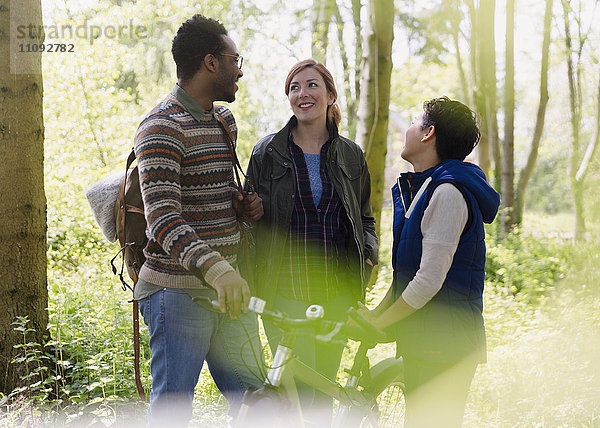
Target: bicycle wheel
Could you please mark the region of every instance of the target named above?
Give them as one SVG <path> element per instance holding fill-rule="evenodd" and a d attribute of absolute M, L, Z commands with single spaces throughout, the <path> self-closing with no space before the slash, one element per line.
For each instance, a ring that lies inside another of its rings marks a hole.
<path fill-rule="evenodd" d="M 403 419 L 405 406 L 403 393 L 404 385 L 404 376 L 402 359 L 389 358 L 380 362 L 371 368 L 371 374 L 370 378 L 358 383 L 363 386 L 363 396 L 372 397 L 369 406 L 357 406 L 350 408 L 350 416 L 349 420 L 352 421 L 352 426 L 366 427 L 398 427 Z"/>
<path fill-rule="evenodd" d="M 377 398 L 378 427 L 396 427 L 400 426 L 401 422 L 404 418 L 405 405 L 403 392 L 404 384 L 403 382 L 393 381 L 381 392 Z"/>

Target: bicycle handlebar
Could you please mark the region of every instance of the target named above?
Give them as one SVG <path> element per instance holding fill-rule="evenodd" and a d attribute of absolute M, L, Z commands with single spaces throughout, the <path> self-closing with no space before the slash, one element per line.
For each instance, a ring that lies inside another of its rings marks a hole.
<path fill-rule="evenodd" d="M 358 312 L 355 308 L 351 307 L 347 312 L 349 316 L 356 324 L 352 325 L 342 322 L 327 320 L 320 318 L 292 318 L 281 312 L 269 310 L 265 308 L 266 304 L 264 300 L 255 297 L 251 297 L 249 305 L 249 309 L 254 312 L 269 320 L 283 329 L 292 330 L 298 329 L 304 327 L 313 327 L 328 332 L 323 334 L 316 334 L 316 339 L 325 342 L 330 342 L 343 341 L 349 338 L 360 342 L 364 342 L 374 344 L 385 341 L 386 335 L 374 326 Z M 191 299 L 206 309 L 220 313 L 220 307 L 217 301 L 207 296 L 196 296 Z"/>

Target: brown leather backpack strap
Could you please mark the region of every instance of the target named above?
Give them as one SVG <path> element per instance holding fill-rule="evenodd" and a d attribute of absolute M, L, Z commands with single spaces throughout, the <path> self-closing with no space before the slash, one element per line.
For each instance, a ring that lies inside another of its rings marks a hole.
<path fill-rule="evenodd" d="M 145 392 L 141 379 L 140 358 L 141 350 L 140 344 L 139 321 L 139 305 L 138 300 L 132 299 L 133 323 L 133 327 L 134 363 L 134 371 L 136 387 L 141 400 L 146 401 L 147 398 Z M 136 273 L 134 269 L 133 289 L 134 289 L 138 281 L 137 271 Z"/>
<path fill-rule="evenodd" d="M 218 120 L 219 121 L 221 126 L 227 137 L 229 144 L 233 144 L 234 139 L 230 129 L 226 121 L 220 113 L 218 113 L 215 109 L 215 115 Z"/>
<path fill-rule="evenodd" d="M 137 300 L 133 300 L 133 322 L 134 344 L 134 364 L 135 380 L 136 386 L 140 399 L 146 401 L 146 396 L 143 385 L 141 381 L 140 358 L 140 345 L 139 322 L 139 305 Z M 134 285 L 135 288 L 135 282 Z"/>
<path fill-rule="evenodd" d="M 136 155 L 133 147 L 128 157 L 126 164 L 126 170 L 127 170 L 131 167 L 132 163 L 136 160 Z"/>
<path fill-rule="evenodd" d="M 235 174 L 237 182 L 238 189 L 241 193 L 243 189 L 242 182 L 240 178 L 240 174 L 247 179 L 246 175 L 244 173 L 237 156 L 234 144 L 234 139 L 232 134 L 226 121 L 222 116 L 222 115 L 215 110 L 215 116 L 218 120 L 225 134 L 228 144 L 230 152 L 232 159 L 233 167 Z"/>
<path fill-rule="evenodd" d="M 244 187 L 240 178 L 239 171 L 246 181 L 246 186 L 247 194 L 253 193 L 254 191 L 252 184 L 244 172 L 238 159 L 233 141 L 234 140 L 228 125 L 224 118 L 215 110 L 215 116 L 218 120 L 225 134 L 228 144 L 232 159 L 233 167 L 237 182 L 238 191 L 243 194 L 244 190 Z M 245 247 L 247 248 L 253 244 L 249 243 L 254 240 L 250 232 L 250 227 L 249 223 L 240 219 L 239 222 L 241 238 L 240 239 L 240 247 Z M 247 281 L 248 281 L 252 292 L 252 282 L 251 278 L 254 276 L 250 258 L 249 251 L 238 252 L 238 256 L 244 263 L 247 275 Z"/>
<path fill-rule="evenodd" d="M 123 215 L 120 216 L 122 236 L 118 236 L 122 246 L 126 244 L 126 236 L 125 229 L 127 224 L 126 219 L 127 213 L 138 213 L 144 215 L 144 211 L 134 206 L 125 203 L 125 199 L 126 183 L 130 168 L 136 158 L 134 149 L 132 149 L 127 159 L 124 178 L 120 184 L 118 202 Z M 140 358 L 140 344 L 139 321 L 139 304 L 137 300 L 132 299 L 133 323 L 134 364 L 135 382 L 139 397 L 146 402 L 146 396 L 141 379 Z M 137 273 L 134 269 L 133 287 L 133 291 L 138 280 Z"/>
<path fill-rule="evenodd" d="M 136 158 L 134 149 L 132 149 L 129 155 L 127 160 L 124 174 L 124 178 L 122 179 L 119 187 L 119 191 L 117 199 L 118 208 L 120 212 L 118 217 L 119 223 L 117 228 L 118 234 L 118 239 L 121 247 L 124 247 L 126 243 L 126 216 L 128 211 L 130 211 L 130 206 L 125 203 L 125 198 L 126 186 L 127 178 L 129 173 L 129 169 Z"/>

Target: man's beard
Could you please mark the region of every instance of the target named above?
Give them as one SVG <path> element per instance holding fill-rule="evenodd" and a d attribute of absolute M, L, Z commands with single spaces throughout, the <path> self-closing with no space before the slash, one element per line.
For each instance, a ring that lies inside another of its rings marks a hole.
<path fill-rule="evenodd" d="M 235 94 L 236 93 L 235 86 L 236 85 L 234 81 L 227 79 L 220 79 L 217 83 L 217 90 L 216 92 L 217 96 L 216 100 L 220 101 L 224 101 L 230 103 L 234 101 L 236 97 Z"/>

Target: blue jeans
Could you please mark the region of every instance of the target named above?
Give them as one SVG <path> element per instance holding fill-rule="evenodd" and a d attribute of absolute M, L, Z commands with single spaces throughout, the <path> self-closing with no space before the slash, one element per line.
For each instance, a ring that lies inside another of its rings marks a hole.
<path fill-rule="evenodd" d="M 227 399 L 230 406 L 230 415 L 236 415 L 244 392 L 250 387 L 260 387 L 262 383 L 259 366 L 262 356 L 256 315 L 251 312 L 244 314 L 237 320 L 231 319 L 228 315 L 213 312 L 198 306 L 184 290 L 164 288 L 139 302 L 140 311 L 149 329 L 150 337 L 152 388 L 150 396 L 149 426 L 186 426 L 192 416 L 192 404 L 195 387 L 205 360 L 216 385 Z"/>

